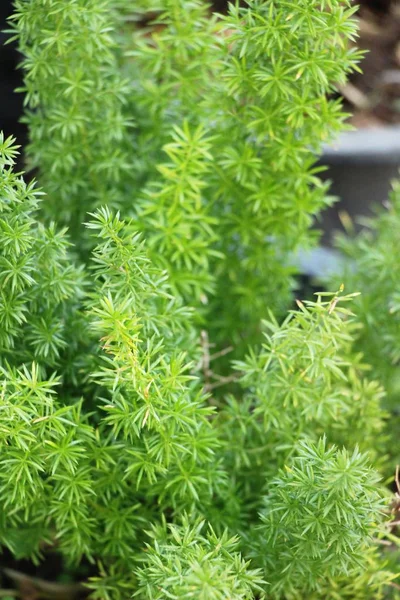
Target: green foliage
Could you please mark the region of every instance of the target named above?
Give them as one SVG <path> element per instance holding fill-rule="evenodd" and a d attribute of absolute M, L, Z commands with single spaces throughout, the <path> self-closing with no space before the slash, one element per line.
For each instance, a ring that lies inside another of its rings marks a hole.
<path fill-rule="evenodd" d="M 225 19 L 212 18 L 206 1 L 167 0 L 149 32 L 133 25 L 146 8 L 153 9 L 152 3 L 134 10 L 127 1 L 34 0 L 18 3 L 13 23 L 23 53 L 31 143 L 27 150 L 32 165 L 39 167 L 39 178 L 50 197 L 44 212 L 70 226 L 74 238 L 85 213 L 102 203 L 118 207 L 144 221 L 141 227 L 161 263 L 190 304 L 209 305 L 211 313 L 221 315 L 209 329 L 214 341 L 223 344 L 234 341 L 236 349 L 260 338 L 258 323 L 264 317 L 266 304 L 282 315 L 290 300 L 294 270 L 287 259 L 290 250 L 313 243 L 316 236 L 309 231 L 314 215 L 330 203 L 314 162 L 322 144 L 344 125 L 339 103 L 326 97 L 355 68 L 358 56 L 347 44 L 357 35 L 350 1 L 340 0 L 287 3 L 252 0 L 246 8 L 232 7 Z M 112 46 L 112 29 L 123 53 Z M 162 150 L 165 146 L 170 160 L 167 165 Z M 193 143 L 199 156 L 192 154 Z M 127 125 L 134 120 L 134 131 Z"/>
<path fill-rule="evenodd" d="M 400 381 L 399 363 L 400 359 L 400 289 L 399 285 L 400 267 L 398 259 L 400 220 L 400 182 L 394 182 L 387 208 L 381 208 L 375 217 L 365 220 L 363 228 L 357 236 L 350 228 L 350 235 L 337 237 L 337 246 L 346 258 L 343 270 L 334 276 L 344 282 L 348 288 L 360 290 L 361 294 L 357 299 L 356 310 L 361 327 L 357 336 L 357 345 L 367 355 L 375 376 L 380 378 L 386 390 L 386 405 L 390 413 L 390 432 L 389 451 L 395 461 L 399 460 L 399 455 L 397 442 L 399 429 Z"/>
<path fill-rule="evenodd" d="M 316 443 L 321 436 L 326 436 L 328 443 L 346 445 L 349 449 L 360 448 L 380 465 L 384 460 L 385 439 L 382 434 L 386 415 L 379 404 L 384 392 L 377 382 L 369 380 L 361 356 L 352 352 L 352 337 L 357 328 L 353 315 L 340 303 L 352 300 L 351 296 L 331 295 L 325 302 L 323 293 L 316 302 L 300 303 L 300 310 L 291 312 L 281 326 L 274 320 L 264 323 L 266 342 L 258 352 L 253 351 L 246 360 L 235 364 L 241 375 L 242 395 L 228 397 L 218 416 L 218 428 L 223 436 L 225 461 L 230 477 L 229 493 L 223 490 L 220 499 L 224 506 L 224 513 L 218 520 L 224 527 L 236 520 L 245 539 L 247 535 L 248 520 L 254 521 L 259 510 L 265 483 L 274 477 L 278 469 L 289 463 L 301 442 Z M 215 521 L 219 515 L 213 515 Z"/>
<path fill-rule="evenodd" d="M 87 585 L 96 600 L 155 599 L 304 599 L 389 597 L 396 568 L 391 554 L 387 561 L 381 549 L 396 540 L 386 522 L 390 504 L 377 471 L 385 470 L 383 388 L 370 375 L 355 341 L 362 335 L 354 317 L 342 303 L 356 300 L 339 292 L 302 303 L 284 319 L 293 284 L 289 253 L 299 245 L 313 245 L 317 235 L 309 230 L 315 215 L 330 202 L 314 164 L 321 146 L 343 123 L 339 104 L 327 96 L 355 67 L 359 55 L 347 46 L 356 34 L 350 0 L 249 1 L 243 9 L 232 4 L 226 17 L 211 16 L 208 4 L 199 0 L 131 3 L 124 0 L 16 0 L 12 28 L 22 51 L 29 136 L 27 165 L 34 169 L 45 193 L 14 172 L 15 140 L 0 138 L 0 543 L 16 558 L 45 561 L 49 552 L 58 554 L 75 580 L 91 564 Z M 141 27 L 149 9 L 156 20 Z M 225 358 L 233 346 L 234 367 Z"/>
<path fill-rule="evenodd" d="M 152 257 L 169 273 L 170 281 L 175 291 L 198 304 L 204 302 L 205 294 L 213 291 L 213 278 L 210 272 L 210 263 L 212 258 L 221 256 L 212 247 L 212 243 L 216 241 L 216 235 L 213 230 L 216 220 L 211 214 L 210 204 L 205 201 L 202 190 L 206 185 L 206 177 L 212 163 L 212 157 L 209 152 L 211 144 L 200 127 L 192 132 L 186 121 L 181 129 L 175 127 L 172 136 L 172 141 L 163 147 L 171 162 L 160 164 L 157 168 L 163 177 L 163 182 L 155 182 L 144 190 L 142 199 L 138 202 L 137 227 L 145 233 Z"/>
<path fill-rule="evenodd" d="M 89 582 L 95 598 L 124 598 L 127 593 L 157 598 L 162 592 L 179 599 L 190 593 L 205 597 L 258 597 L 262 569 L 268 582 L 274 579 L 268 557 L 275 551 L 272 542 L 260 551 L 257 513 L 262 507 L 265 493 L 270 494 L 270 514 L 279 513 L 282 497 L 269 482 L 284 460 L 295 473 L 299 440 L 303 439 L 303 452 L 314 453 L 312 438 L 328 431 L 329 443 L 342 435 L 352 447 L 361 437 L 355 425 L 359 419 L 367 448 L 380 430 L 382 416 L 376 401 L 380 388 L 356 378 L 363 369 L 359 357 L 351 354 L 351 333 L 354 327 L 337 294 L 326 302 L 310 303 L 273 330 L 258 360 L 252 357 L 236 366 L 243 371 L 244 394 L 221 405 L 216 416 L 199 378 L 203 358 L 193 313 L 174 292 L 165 273 L 153 264 L 133 220 L 126 222 L 106 207 L 93 214 L 87 226 L 95 239 L 92 262 L 85 276 L 92 282 L 77 291 L 84 296 L 80 317 L 87 343 L 76 351 L 78 379 L 85 398 L 76 397 L 76 386 L 49 374 L 40 364 L 13 366 L 5 361 L 3 375 L 0 477 L 2 481 L 0 541 L 18 557 L 41 558 L 43 543 L 56 548 L 71 565 L 84 559 L 101 561 L 100 573 Z M 364 549 L 371 547 L 370 534 L 380 535 L 381 492 L 375 475 L 365 467 L 366 455 L 340 453 L 324 445 L 325 454 L 316 467 L 322 470 L 321 478 L 332 478 L 336 468 L 349 471 L 349 481 L 343 484 L 344 499 L 332 493 L 330 510 L 335 511 L 335 521 L 327 520 L 327 536 L 338 523 L 348 534 L 340 554 L 328 554 L 333 566 L 325 575 L 343 574 L 343 564 L 360 566 L 348 571 L 351 578 L 360 574 Z M 307 560 L 307 578 L 289 585 L 306 594 L 316 588 L 322 577 L 319 554 L 310 551 Z M 2 145 L 5 179 L 14 181 L 10 163 L 14 150 L 9 140 Z M 319 546 L 319 533 L 310 528 L 302 535 L 311 548 Z M 299 516 L 292 524 L 294 540 L 297 527 L 303 527 L 309 513 L 298 506 Z M 144 551 L 144 527 L 152 522 L 154 544 Z M 203 514 L 213 528 L 205 538 L 199 529 Z M 374 583 L 388 583 L 391 579 L 376 566 Z M 300 377 L 297 395 L 287 393 L 294 385 L 293 368 Z M 184 510 L 191 516 L 179 522 Z M 276 594 L 267 584 L 266 595 Z M 350 435 L 346 418 L 354 425 Z M 63 376 L 62 360 L 56 365 Z"/>
<path fill-rule="evenodd" d="M 54 375 L 45 380 L 40 378 L 37 367 L 34 362 L 30 369 L 25 366 L 18 370 L 7 367 L 1 369 L 2 380 L 1 481 L 1 536 L 2 544 L 8 547 L 17 558 L 30 557 L 36 560 L 40 557 L 43 544 L 54 544 L 60 536 L 60 551 L 66 551 L 70 560 L 78 560 L 83 552 L 90 553 L 90 537 L 93 532 L 93 521 L 89 514 L 90 500 L 94 494 L 89 463 L 86 458 L 87 446 L 92 443 L 93 432 L 81 410 L 83 405 L 64 406 L 58 402 L 56 387 L 59 382 Z"/>
<path fill-rule="evenodd" d="M 13 166 L 17 148 L 13 139 L 6 140 L 0 133 L 0 263 L 1 267 L 0 284 L 0 361 L 16 365 L 35 360 L 40 361 L 42 367 L 53 367 L 60 362 L 60 357 L 67 362 L 70 346 L 75 347 L 79 336 L 75 336 L 72 330 L 77 320 L 77 309 L 83 293 L 83 269 L 74 265 L 68 253 L 69 245 L 65 230 L 58 230 L 53 223 L 46 227 L 36 219 L 39 199 L 42 195 L 33 182 L 26 184 L 21 175 L 13 173 Z M 66 363 L 63 367 L 68 370 Z"/>
<path fill-rule="evenodd" d="M 114 439 L 121 439 L 127 453 L 121 453 L 119 463 L 124 479 L 143 493 L 148 502 L 157 497 L 157 504 L 169 506 L 172 498 L 175 510 L 197 502 L 203 489 L 203 500 L 210 494 L 213 478 L 218 482 L 221 476 L 216 463 L 210 471 L 210 464 L 217 441 L 209 420 L 213 410 L 204 403 L 205 398 L 197 378 L 193 375 L 187 355 L 196 356 L 196 340 L 191 325 L 190 312 L 170 294 L 165 274 L 152 266 L 137 235 L 132 232 L 132 224 L 125 224 L 104 208 L 88 226 L 97 231 L 101 242 L 95 249 L 93 255 L 97 286 L 89 301 L 91 308 L 91 326 L 99 339 L 106 354 L 100 359 L 97 372 L 90 374 L 108 392 L 104 399 L 104 422 L 111 431 Z"/>
<path fill-rule="evenodd" d="M 127 43 L 127 52 L 136 59 L 137 85 L 132 97 L 137 111 L 137 122 L 144 124 L 137 141 L 142 173 L 148 171 L 150 180 L 154 180 L 154 166 L 142 162 L 158 160 L 160 141 L 168 142 L 171 128 L 187 119 L 193 128 L 200 126 L 213 137 L 208 151 L 212 158 L 208 171 L 202 175 L 203 193 L 214 219 L 213 225 L 214 235 L 202 235 L 202 240 L 214 247 L 225 259 L 213 261 L 212 272 L 216 274 L 216 290 L 211 300 L 211 313 L 221 315 L 212 325 L 214 338 L 222 343 L 234 340 L 236 348 L 244 338 L 246 344 L 259 335 L 258 323 L 264 315 L 266 304 L 281 313 L 289 301 L 294 270 L 287 261 L 288 251 L 314 242 L 309 229 L 314 215 L 329 203 L 325 185 L 318 179 L 315 158 L 322 145 L 343 125 L 339 102 L 327 99 L 327 93 L 355 67 L 358 54 L 349 50 L 346 41 L 355 37 L 354 22 L 349 18 L 354 11 L 347 2 L 270 2 L 252 1 L 247 8 L 231 7 L 228 16 L 221 21 L 210 20 L 205 2 L 170 0 L 156 22 L 157 28 L 152 36 L 131 36 Z M 166 226 L 161 195 L 159 205 L 160 213 L 155 232 Z M 173 205 L 168 224 L 174 226 Z"/>
<path fill-rule="evenodd" d="M 359 235 L 339 236 L 336 243 L 347 259 L 344 272 L 338 275 L 348 286 L 360 290 L 361 294 L 357 301 L 357 311 L 362 327 L 358 336 L 360 347 L 365 348 L 372 365 L 390 388 L 396 394 L 396 367 L 400 359 L 400 290 L 399 286 L 400 266 L 398 260 L 400 218 L 400 182 L 394 182 L 387 208 L 380 210 L 376 217 L 364 221 L 364 226 Z"/>
<path fill-rule="evenodd" d="M 235 367 L 243 373 L 242 383 L 245 388 L 245 401 L 249 403 L 254 414 L 262 424 L 262 429 L 269 432 L 274 441 L 271 445 L 276 450 L 280 444 L 289 448 L 295 445 L 303 435 L 317 437 L 323 434 L 327 435 L 330 442 L 360 446 L 365 450 L 374 449 L 376 438 L 383 426 L 380 402 L 384 392 L 377 382 L 370 381 L 364 374 L 368 367 L 363 363 L 362 355 L 353 351 L 352 344 L 359 327 L 353 314 L 341 304 L 353 300 L 352 296 L 345 296 L 320 293 L 317 302 L 298 302 L 299 310 L 291 312 L 280 326 L 274 319 L 265 323 L 265 341 L 260 352 L 250 354 L 245 362 L 238 362 Z"/>
<path fill-rule="evenodd" d="M 319 582 L 339 574 L 354 576 L 364 568 L 364 553 L 371 537 L 376 531 L 376 518 L 383 506 L 377 487 L 376 474 L 365 464 L 365 458 L 356 449 L 350 454 L 345 450 L 339 451 L 334 447 L 327 448 L 326 441 L 322 438 L 317 444 L 301 443 L 291 467 L 286 467 L 270 484 L 261 517 L 259 552 L 272 578 L 270 592 L 272 597 L 286 595 L 296 597 L 300 590 L 318 589 Z"/>
<path fill-rule="evenodd" d="M 395 586 L 399 585 L 393 582 L 396 576 L 392 574 L 398 572 L 398 553 L 392 549 L 390 551 L 393 557 L 391 566 L 378 559 L 378 551 L 374 548 L 368 548 L 363 553 L 363 569 L 349 574 L 338 574 L 334 577 L 327 577 L 318 582 L 317 589 L 310 593 L 308 597 L 311 600 L 319 600 L 322 598 L 329 600 L 363 600 L 366 598 L 373 600 L 386 600 L 390 598 L 398 600 L 400 594 Z"/>
<path fill-rule="evenodd" d="M 255 592 L 262 591 L 261 571 L 251 570 L 237 551 L 238 540 L 224 535 L 220 537 L 211 529 L 204 535 L 204 522 L 198 520 L 193 524 L 188 517 L 183 517 L 181 525 L 171 525 L 167 526 L 165 522 L 154 528 L 150 533 L 153 543 L 149 545 L 144 567 L 138 571 L 139 589 L 137 595 L 154 600 L 166 598 L 176 599 L 191 598 L 202 600 L 216 600 L 227 598 L 234 600 L 251 600 Z"/>
<path fill-rule="evenodd" d="M 24 89 L 30 142 L 27 150 L 29 168 L 39 168 L 40 180 L 47 192 L 46 212 L 50 218 L 68 224 L 75 235 L 87 211 L 103 203 L 113 204 L 117 202 L 120 191 L 122 174 L 129 180 L 129 165 L 127 151 L 129 147 L 129 120 L 125 119 L 122 109 L 127 94 L 126 83 L 117 68 L 117 62 L 113 52 L 114 43 L 110 34 L 114 21 L 109 3 L 101 0 L 39 0 L 33 1 L 17 0 L 11 23 L 24 58 L 22 64 L 25 74 Z"/>

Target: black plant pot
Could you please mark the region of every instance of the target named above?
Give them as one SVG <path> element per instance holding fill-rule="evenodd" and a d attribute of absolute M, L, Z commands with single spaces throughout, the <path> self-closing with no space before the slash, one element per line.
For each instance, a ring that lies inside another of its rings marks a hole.
<path fill-rule="evenodd" d="M 333 272 L 341 270 L 343 258 L 332 246 L 334 233 L 343 229 L 340 213 L 346 213 L 352 218 L 354 228 L 360 230 L 361 224 L 357 222 L 357 217 L 373 215 L 373 206 L 387 201 L 392 179 L 399 177 L 400 159 L 400 126 L 392 126 L 372 129 L 362 129 L 342 134 L 334 144 L 325 148 L 319 164 L 328 167 L 322 175 L 322 179 L 331 181 L 331 194 L 337 197 L 338 201 L 321 215 L 316 225 L 323 233 L 320 247 L 310 251 L 300 250 L 294 257 L 294 262 L 305 277 L 323 279 Z"/>
<path fill-rule="evenodd" d="M 339 199 L 337 203 L 322 214 L 320 225 L 324 233 L 322 241 L 324 245 L 331 245 L 333 231 L 342 229 L 339 213 L 342 211 L 348 214 L 353 220 L 358 216 L 370 216 L 374 205 L 383 203 L 387 200 L 392 180 L 399 176 L 400 160 L 400 126 L 390 126 L 367 129 L 362 129 L 342 134 L 332 146 L 326 147 L 321 160 L 321 164 L 326 166 L 327 170 L 321 177 L 332 182 L 331 193 Z"/>

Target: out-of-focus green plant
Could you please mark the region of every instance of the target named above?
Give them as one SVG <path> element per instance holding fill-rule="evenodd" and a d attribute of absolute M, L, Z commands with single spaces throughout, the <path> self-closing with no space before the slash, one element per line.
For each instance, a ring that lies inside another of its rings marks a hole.
<path fill-rule="evenodd" d="M 400 182 L 395 181 L 386 207 L 381 207 L 375 216 L 363 220 L 363 226 L 359 233 L 355 233 L 352 223 L 348 222 L 347 233 L 338 236 L 336 242 L 345 259 L 342 263 L 342 268 L 330 278 L 329 285 L 335 284 L 339 279 L 344 282 L 347 288 L 358 289 L 361 293 L 355 303 L 359 326 L 358 333 L 355 337 L 356 346 L 367 356 L 375 378 L 379 378 L 385 389 L 385 399 L 384 404 L 388 412 L 387 432 L 388 442 L 388 451 L 395 466 L 400 460 L 398 441 L 400 429 L 400 371 L 399 367 L 400 355 L 400 288 L 399 284 L 400 268 L 398 258 L 400 223 Z"/>

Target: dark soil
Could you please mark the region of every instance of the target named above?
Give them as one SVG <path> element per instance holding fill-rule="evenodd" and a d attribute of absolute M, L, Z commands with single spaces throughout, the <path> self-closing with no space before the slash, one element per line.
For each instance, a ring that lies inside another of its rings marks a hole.
<path fill-rule="evenodd" d="M 43 552 L 43 558 L 40 564 L 35 564 L 28 560 L 16 560 L 7 549 L 2 547 L 0 557 L 0 597 L 6 596 L 5 591 L 9 591 L 8 597 L 23 600 L 84 600 L 90 592 L 83 583 L 90 577 L 98 574 L 94 566 L 83 560 L 78 569 L 71 571 L 63 562 L 61 555 L 52 549 Z"/>
<path fill-rule="evenodd" d="M 5 44 L 8 36 L 3 32 L 7 25 L 7 19 L 11 14 L 13 9 L 11 0 L 0 0 L 0 88 L 1 92 L 0 101 L 0 131 L 3 131 L 6 137 L 10 135 L 16 136 L 19 144 L 24 144 L 26 139 L 26 127 L 19 123 L 23 108 L 23 95 L 14 92 L 14 90 L 22 85 L 21 71 L 16 68 L 20 59 L 15 44 Z"/>
<path fill-rule="evenodd" d="M 345 109 L 352 114 L 351 121 L 356 127 L 367 126 L 378 126 L 400 123 L 400 2 L 391 0 L 361 0 L 358 14 L 359 24 L 359 38 L 356 45 L 367 53 L 360 64 L 363 73 L 355 73 L 350 79 L 349 83 L 340 90 L 345 102 Z"/>

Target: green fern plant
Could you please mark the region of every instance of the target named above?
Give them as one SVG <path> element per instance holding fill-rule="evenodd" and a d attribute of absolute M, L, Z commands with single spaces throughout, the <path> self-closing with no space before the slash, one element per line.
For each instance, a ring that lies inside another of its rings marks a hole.
<path fill-rule="evenodd" d="M 321 438 L 317 444 L 302 443 L 292 465 L 282 472 L 272 481 L 264 502 L 261 518 L 262 524 L 259 528 L 259 553 L 266 566 L 265 571 L 271 573 L 271 595 L 279 598 L 285 595 L 294 597 L 299 589 L 313 589 L 316 580 L 322 581 L 327 577 L 333 578 L 339 574 L 353 575 L 355 579 L 360 571 L 360 556 L 368 547 L 369 536 L 373 535 L 376 527 L 375 518 L 382 501 L 376 489 L 376 475 L 365 466 L 365 459 L 356 451 L 349 455 L 345 450 L 339 452 L 334 446 L 327 449 L 325 440 Z M 348 503 L 351 497 L 351 509 Z"/>
<path fill-rule="evenodd" d="M 394 181 L 387 206 L 379 209 L 374 217 L 364 220 L 363 227 L 359 234 L 355 234 L 350 222 L 347 234 L 338 236 L 336 241 L 338 248 L 344 257 L 343 267 L 331 279 L 341 279 L 349 286 L 356 288 L 362 292 L 357 301 L 357 313 L 360 326 L 355 342 L 368 356 L 374 375 L 379 377 L 385 389 L 386 395 L 385 405 L 390 416 L 388 432 L 389 439 L 388 450 L 396 464 L 400 458 L 396 441 L 400 425 L 399 418 L 400 386 L 399 382 L 400 338 L 399 303 L 400 293 L 398 279 L 399 269 L 397 248 L 399 244 L 400 212 L 400 187 L 398 181 Z"/>
<path fill-rule="evenodd" d="M 346 259 L 342 272 L 338 275 L 350 286 L 356 286 L 362 293 L 357 300 L 357 310 L 362 327 L 359 333 L 360 347 L 367 348 L 369 359 L 389 388 L 396 394 L 396 366 L 400 357 L 399 334 L 399 303 L 398 276 L 399 268 L 397 256 L 400 206 L 400 182 L 395 181 L 386 207 L 380 209 L 374 217 L 363 221 L 364 226 L 358 235 L 354 235 L 351 225 L 347 235 L 337 236 L 337 246 Z"/>
<path fill-rule="evenodd" d="M 370 375 L 355 342 L 360 332 L 355 317 L 344 303 L 358 302 L 342 291 L 301 303 L 282 320 L 291 299 L 294 270 L 288 256 L 299 243 L 313 245 L 316 235 L 309 230 L 315 216 L 330 200 L 314 166 L 320 147 L 343 123 L 340 105 L 326 96 L 356 66 L 358 55 L 347 47 L 356 34 L 350 1 L 251 1 L 243 8 L 232 4 L 226 17 L 211 15 L 207 2 L 174 0 L 132 4 L 121 0 L 16 0 L 11 26 L 22 52 L 30 143 L 26 149 L 27 167 L 33 169 L 42 188 L 14 172 L 15 140 L 0 138 L 0 361 L 1 379 L 0 434 L 0 546 L 14 557 L 40 564 L 55 552 L 63 560 L 65 574 L 80 580 L 80 568 L 91 566 L 83 588 L 96 600 L 140 599 L 383 598 L 394 597 L 395 554 L 381 551 L 397 541 L 390 523 L 391 503 L 378 471 L 385 472 L 383 389 Z M 145 30 L 138 25 L 148 9 L 156 18 Z"/>

